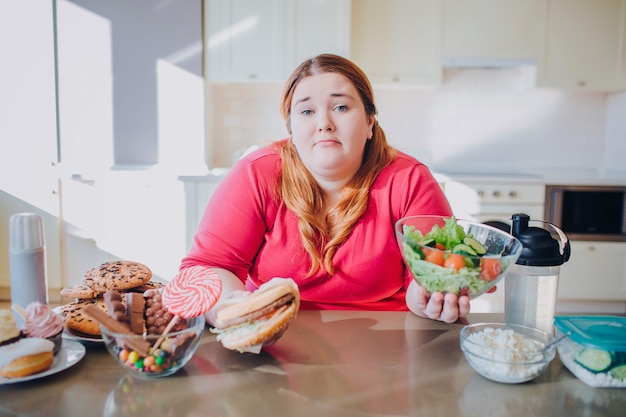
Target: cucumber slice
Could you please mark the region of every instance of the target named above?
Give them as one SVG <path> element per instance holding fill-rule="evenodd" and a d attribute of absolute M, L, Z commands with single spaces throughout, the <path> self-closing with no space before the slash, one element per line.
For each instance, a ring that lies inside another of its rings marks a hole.
<path fill-rule="evenodd" d="M 434 239 L 430 238 L 426 238 L 419 242 L 421 245 L 431 247 L 435 247 L 436 243 Z"/>
<path fill-rule="evenodd" d="M 474 252 L 479 255 L 484 255 L 486 252 L 486 248 L 479 242 L 475 239 L 469 236 L 467 236 L 463 239 L 463 243 L 464 243 L 473 249 Z"/>
<path fill-rule="evenodd" d="M 591 348 L 585 348 L 578 354 L 575 360 L 582 366 L 591 371 L 595 373 L 603 372 L 610 368 L 612 361 L 612 356 L 610 352 L 604 350 Z"/>
<path fill-rule="evenodd" d="M 614 378 L 619 380 L 626 381 L 626 364 L 622 364 L 612 368 L 609 372 L 610 375 Z"/>
<path fill-rule="evenodd" d="M 453 253 L 465 255 L 476 256 L 477 254 L 475 250 L 471 247 L 468 245 L 461 243 L 455 246 L 452 251 Z"/>

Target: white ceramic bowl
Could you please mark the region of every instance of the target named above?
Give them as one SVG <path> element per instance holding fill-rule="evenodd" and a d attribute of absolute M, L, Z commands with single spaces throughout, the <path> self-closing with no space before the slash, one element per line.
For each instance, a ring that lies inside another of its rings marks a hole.
<path fill-rule="evenodd" d="M 487 250 L 484 255 L 455 254 L 462 257 L 465 266 L 458 270 L 444 266 L 441 261 L 451 256 L 451 250 L 442 250 L 413 240 L 407 231 L 413 228 L 425 236 L 436 225 L 443 228 L 448 217 L 436 216 L 412 216 L 397 220 L 395 227 L 395 231 L 398 244 L 405 262 L 418 284 L 430 292 L 454 293 L 458 295 L 467 295 L 472 299 L 488 291 L 503 279 L 509 267 L 515 263 L 521 254 L 523 246 L 519 240 L 511 235 L 499 229 L 481 223 L 457 219 L 456 223 L 464 229 L 466 235 L 470 235 Z M 431 262 L 432 257 L 441 260 L 439 264 Z"/>
<path fill-rule="evenodd" d="M 133 376 L 147 379 L 172 375 L 184 366 L 194 354 L 198 346 L 204 330 L 205 321 L 203 316 L 185 320 L 187 328 L 176 332 L 169 333 L 157 349 L 150 348 L 150 353 L 144 357 L 131 349 L 132 343 L 129 344 L 130 339 L 147 340 L 152 347 L 157 341 L 160 335 L 131 335 L 111 332 L 102 326 L 100 326 L 105 346 L 117 363 Z"/>
<path fill-rule="evenodd" d="M 460 333 L 460 346 L 468 363 L 478 373 L 484 377 L 497 382 L 506 383 L 522 383 L 533 379 L 543 373 L 555 356 L 556 352 L 556 344 L 545 347 L 554 341 L 554 336 L 535 328 L 515 324 L 497 323 L 480 323 L 463 326 Z"/>

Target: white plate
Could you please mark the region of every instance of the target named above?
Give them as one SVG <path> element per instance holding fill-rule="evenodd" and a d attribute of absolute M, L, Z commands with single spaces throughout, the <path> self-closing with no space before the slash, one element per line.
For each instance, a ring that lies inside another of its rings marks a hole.
<path fill-rule="evenodd" d="M 63 338 L 81 342 L 89 344 L 90 343 L 94 343 L 99 344 L 103 343 L 102 337 L 75 334 L 68 328 L 64 327 L 63 334 Z M 53 311 L 63 316 L 63 306 L 59 306 L 54 308 L 53 307 Z"/>
<path fill-rule="evenodd" d="M 94 337 L 78 335 L 73 333 L 65 327 L 63 334 L 63 338 L 67 340 L 67 339 L 84 343 L 92 343 L 101 344 L 104 342 L 103 341 L 102 337 Z"/>
<path fill-rule="evenodd" d="M 0 385 L 10 384 L 32 380 L 42 378 L 62 371 L 71 367 L 80 361 L 85 356 L 86 348 L 82 344 L 71 340 L 63 340 L 62 348 L 54 358 L 53 363 L 50 368 L 42 372 L 21 378 L 4 378 L 0 376 Z"/>

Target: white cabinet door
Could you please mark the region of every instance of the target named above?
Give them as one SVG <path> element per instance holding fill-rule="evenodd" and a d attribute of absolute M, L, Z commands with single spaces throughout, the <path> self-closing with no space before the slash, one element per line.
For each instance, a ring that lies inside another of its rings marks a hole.
<path fill-rule="evenodd" d="M 208 79 L 214 82 L 284 81 L 300 62 L 319 53 L 334 53 L 347 56 L 349 50 L 350 0 L 319 0 L 314 2 L 303 0 L 208 0 L 205 15 L 207 26 L 206 52 Z"/>
<path fill-rule="evenodd" d="M 442 4 L 441 0 L 352 0 L 351 57 L 366 73 L 373 83 L 390 83 L 424 85 L 438 85 L 441 80 L 441 33 L 442 23 L 441 18 Z"/>
<path fill-rule="evenodd" d="M 540 44 L 541 52 L 539 56 L 538 85 L 543 86 L 594 91 L 613 90 L 626 88 L 626 82 L 624 49 L 626 17 L 626 0 L 548 0 L 545 10 L 546 14 L 543 40 Z"/>
<path fill-rule="evenodd" d="M 536 54 L 536 29 L 538 6 L 544 0 L 444 0 L 444 11 L 443 56 L 455 58 L 478 58 L 533 59 Z"/>
<path fill-rule="evenodd" d="M 350 50 L 350 35 L 351 1 L 347 0 L 293 0 L 287 2 L 287 23 L 286 49 L 287 57 L 285 78 L 303 61 L 321 53 L 330 53 L 348 57 Z"/>
<path fill-rule="evenodd" d="M 213 81 L 247 81 L 280 79 L 285 55 L 284 47 L 285 29 L 284 2 L 280 0 L 208 0 L 206 9 L 207 37 L 205 45 L 207 49 L 207 69 L 209 79 Z"/>
<path fill-rule="evenodd" d="M 17 0 L 0 1 L 0 53 L 2 57 L 0 68 L 0 141 L 2 148 L 0 155 L 0 190 L 16 197 L 53 215 L 58 214 L 58 197 L 54 193 L 57 189 L 57 169 L 53 166 L 57 161 L 57 134 L 53 10 L 48 0 L 37 0 L 25 2 Z"/>
<path fill-rule="evenodd" d="M 626 243 L 614 242 L 584 242 L 576 241 L 571 243 L 571 256 L 568 262 L 562 265 L 559 282 L 559 300 L 626 300 Z"/>

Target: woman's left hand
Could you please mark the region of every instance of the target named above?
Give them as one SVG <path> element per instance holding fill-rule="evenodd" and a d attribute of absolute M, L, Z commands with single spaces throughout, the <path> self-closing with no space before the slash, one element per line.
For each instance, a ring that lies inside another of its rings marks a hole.
<path fill-rule="evenodd" d="M 450 293 L 444 294 L 437 292 L 430 294 L 423 288 L 412 280 L 407 289 L 406 301 L 409 309 L 415 314 L 419 316 L 448 323 L 452 323 L 466 316 L 470 310 L 469 296 L 460 296 Z"/>

